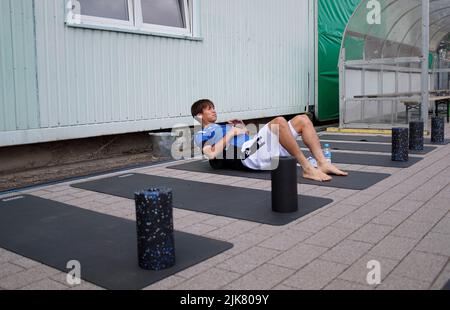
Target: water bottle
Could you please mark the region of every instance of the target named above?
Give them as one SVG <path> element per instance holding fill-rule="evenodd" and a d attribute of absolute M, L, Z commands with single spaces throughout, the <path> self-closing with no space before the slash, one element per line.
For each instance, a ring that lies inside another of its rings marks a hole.
<path fill-rule="evenodd" d="M 330 146 L 329 144 L 325 144 L 324 146 L 324 150 L 323 151 L 326 161 L 331 164 L 332 162 L 332 156 Z"/>
<path fill-rule="evenodd" d="M 311 156 L 307 158 L 307 159 L 311 165 L 315 168 L 319 167 L 318 166 L 316 159 L 313 157 Z M 300 167 L 302 166 L 298 163 L 297 166 Z"/>
<path fill-rule="evenodd" d="M 311 156 L 312 157 L 308 157 L 307 159 L 315 169 L 316 168 L 318 167 L 317 162 L 315 158 Z"/>

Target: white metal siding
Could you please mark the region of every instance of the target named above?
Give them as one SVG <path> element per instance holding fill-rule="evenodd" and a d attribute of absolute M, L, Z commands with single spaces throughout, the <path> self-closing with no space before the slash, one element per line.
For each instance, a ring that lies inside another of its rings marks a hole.
<path fill-rule="evenodd" d="M 0 131 L 4 131 L 27 130 L 39 127 L 38 102 L 37 98 L 36 55 L 34 25 L 33 2 L 30 0 L 0 0 Z"/>

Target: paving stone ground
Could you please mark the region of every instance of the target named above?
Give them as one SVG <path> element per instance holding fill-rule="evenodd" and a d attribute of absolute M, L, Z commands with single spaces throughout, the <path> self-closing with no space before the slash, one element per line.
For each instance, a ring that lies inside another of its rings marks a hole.
<path fill-rule="evenodd" d="M 352 165 L 337 165 L 344 169 L 393 174 L 389 178 L 366 190 L 358 191 L 306 185 L 298 185 L 299 192 L 334 199 L 333 203 L 322 209 L 283 227 L 277 227 L 183 210 L 174 209 L 175 229 L 233 243 L 234 247 L 228 251 L 145 288 L 149 290 L 186 289 L 191 290 L 214 289 L 252 290 L 265 289 L 283 290 L 322 289 L 339 290 L 354 289 L 441 289 L 450 277 L 450 145 L 442 146 L 425 156 L 423 161 L 407 169 L 401 169 Z M 102 289 L 84 280 L 81 285 L 71 287 L 66 282 L 66 274 L 62 272 L 0 248 L 0 289 L 74 290 L 85 289 L 92 290 Z M 71 181 L 1 196 L 0 198 L 21 194 L 28 194 L 127 219 L 135 219 L 134 201 L 77 189 L 70 187 Z M 270 191 L 271 182 L 244 178 L 220 176 L 172 170 L 165 168 L 175 163 L 148 167 L 97 177 L 91 179 L 133 172 L 197 181 L 206 180 L 211 183 Z M 370 261 L 380 262 L 381 284 L 369 285 L 367 280 L 370 270 L 367 266 Z M 450 133 L 448 124 L 445 132 Z"/>

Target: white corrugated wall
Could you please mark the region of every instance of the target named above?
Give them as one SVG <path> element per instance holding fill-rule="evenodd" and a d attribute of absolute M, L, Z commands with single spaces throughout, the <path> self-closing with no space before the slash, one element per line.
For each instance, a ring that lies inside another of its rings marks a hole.
<path fill-rule="evenodd" d="M 35 42 L 33 2 L 29 0 L 0 0 L 0 132 L 6 132 L 19 131 L 39 128 L 39 112 L 37 90 Z"/>
<path fill-rule="evenodd" d="M 199 1 L 199 18 L 202 41 L 197 41 L 128 33 L 68 27 L 65 23 L 65 0 L 36 0 L 35 7 L 37 66 L 37 80 L 39 87 L 39 130 L 0 132 L 0 145 L 20 144 L 169 128 L 178 123 L 193 124 L 190 115 L 190 106 L 196 99 L 209 98 L 216 103 L 221 120 L 233 117 L 247 119 L 305 112 L 308 102 L 308 75 L 314 61 L 313 35 L 310 30 L 314 17 L 309 15 L 309 0 L 253 0 Z"/>

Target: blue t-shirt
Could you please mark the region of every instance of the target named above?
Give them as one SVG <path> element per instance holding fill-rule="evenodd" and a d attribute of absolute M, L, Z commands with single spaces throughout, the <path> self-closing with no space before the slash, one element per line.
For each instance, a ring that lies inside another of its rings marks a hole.
<path fill-rule="evenodd" d="M 213 124 L 196 133 L 194 139 L 196 145 L 202 149 L 206 143 L 213 146 L 223 139 L 226 135 L 234 126 L 229 125 L 225 125 Z M 234 137 L 230 143 L 231 145 L 240 149 L 242 148 L 243 144 L 251 139 L 248 134 L 245 134 Z"/>

